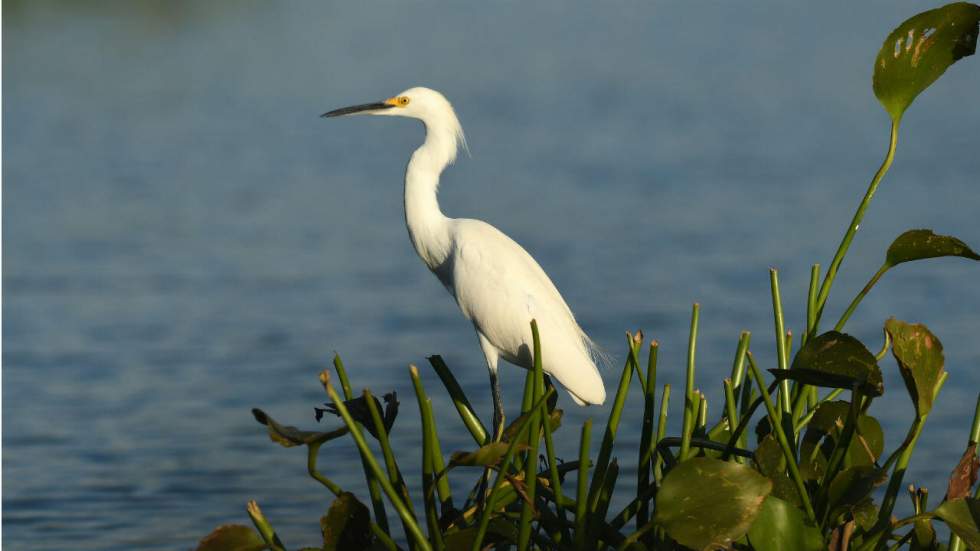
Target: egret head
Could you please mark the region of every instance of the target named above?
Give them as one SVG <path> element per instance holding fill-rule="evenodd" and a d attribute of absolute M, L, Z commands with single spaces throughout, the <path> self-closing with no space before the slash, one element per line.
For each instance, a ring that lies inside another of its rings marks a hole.
<path fill-rule="evenodd" d="M 455 150 L 457 145 L 466 149 L 466 143 L 461 125 L 450 102 L 440 92 L 424 87 L 413 87 L 382 101 L 356 105 L 330 111 L 320 116 L 328 118 L 359 114 L 397 116 L 418 119 L 424 123 L 429 134 L 438 137 L 446 136 L 452 143 L 452 151 L 450 157 L 450 163 L 455 157 Z"/>

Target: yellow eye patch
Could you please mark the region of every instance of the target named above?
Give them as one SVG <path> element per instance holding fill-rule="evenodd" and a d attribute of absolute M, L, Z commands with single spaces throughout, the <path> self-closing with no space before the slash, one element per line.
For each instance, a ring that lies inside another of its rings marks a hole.
<path fill-rule="evenodd" d="M 385 104 L 396 107 L 404 107 L 408 105 L 410 101 L 409 97 L 403 96 L 396 97 L 390 98 L 384 101 Z"/>

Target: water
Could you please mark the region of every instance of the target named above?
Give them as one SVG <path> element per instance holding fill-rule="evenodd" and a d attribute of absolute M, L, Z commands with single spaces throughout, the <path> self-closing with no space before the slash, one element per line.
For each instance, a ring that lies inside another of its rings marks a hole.
<path fill-rule="evenodd" d="M 618 376 L 625 330 L 639 327 L 662 343 L 660 380 L 681 388 L 690 303 L 702 303 L 699 378 L 716 416 L 739 330 L 753 330 L 754 349 L 767 367 L 774 360 L 768 267 L 779 267 L 788 325 L 799 333 L 810 262 L 827 263 L 887 143 L 886 118 L 870 91 L 870 67 L 883 35 L 921 7 L 911 2 L 848 6 L 844 15 L 820 7 L 558 3 L 457 6 L 422 2 L 352 4 L 233 2 L 4 2 L 3 523 L 9 549 L 187 549 L 218 523 L 247 521 L 243 504 L 256 498 L 291 547 L 315 542 L 329 495 L 306 477 L 303 452 L 271 444 L 248 412 L 257 405 L 287 423 L 313 428 L 312 407 L 325 399 L 315 377 L 337 350 L 346 358 L 355 386 L 398 391 L 403 405 L 396 438 L 408 473 L 418 472 L 418 419 L 405 366 L 417 362 L 430 386 L 446 452 L 471 446 L 424 359 L 437 352 L 455 369 L 479 412 L 491 411 L 487 380 L 476 340 L 441 287 L 414 256 L 402 226 L 401 177 L 408 154 L 422 136 L 416 123 L 386 119 L 319 120 L 316 115 L 335 107 L 382 98 L 419 83 L 443 90 L 457 107 L 473 152 L 446 174 L 441 198 L 445 213 L 489 220 L 521 242 L 548 270 L 588 331 L 619 360 L 603 374 L 610 389 Z M 980 246 L 975 131 L 980 125 L 978 64 L 969 58 L 923 95 L 906 116 L 898 156 L 844 265 L 828 310 L 830 323 L 877 267 L 889 242 L 905 228 L 930 227 Z M 855 315 L 848 329 L 876 349 L 887 316 L 927 323 L 944 342 L 950 378 L 907 476 L 939 493 L 964 444 L 979 380 L 977 266 L 951 259 L 903 266 L 886 276 Z M 873 410 L 887 425 L 891 450 L 911 419 L 902 384 L 890 359 L 885 362 L 886 396 Z M 359 464 L 345 440 L 326 449 L 320 464 L 339 484 L 363 494 Z M 563 397 L 569 436 L 588 415 L 603 420 L 607 408 L 576 409 Z M 513 412 L 522 372 L 502 370 L 505 400 Z M 625 447 L 635 444 L 640 412 L 631 407 L 620 429 Z M 563 438 L 558 454 L 573 457 L 572 438 Z M 625 456 L 623 481 L 635 477 Z"/>

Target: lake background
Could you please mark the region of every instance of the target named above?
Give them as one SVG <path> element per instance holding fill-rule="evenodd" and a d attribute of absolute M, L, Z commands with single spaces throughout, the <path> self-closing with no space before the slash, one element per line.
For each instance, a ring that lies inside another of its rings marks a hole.
<path fill-rule="evenodd" d="M 428 2 L 69 2 L 3 0 L 3 522 L 7 549 L 189 549 L 217 523 L 248 523 L 244 503 L 255 498 L 290 547 L 314 543 L 331 496 L 305 474 L 305 452 L 273 445 L 248 411 L 259 406 L 281 421 L 313 429 L 312 407 L 325 400 L 316 375 L 339 351 L 357 388 L 398 392 L 403 405 L 394 442 L 417 489 L 419 420 L 405 366 L 418 363 L 433 399 L 446 453 L 472 444 L 424 358 L 442 353 L 481 414 L 491 410 L 485 365 L 471 327 L 412 251 L 403 225 L 403 165 L 423 134 L 415 121 L 360 118 L 324 121 L 320 112 L 387 97 L 416 84 L 440 89 L 455 104 L 473 151 L 445 173 L 440 200 L 447 215 L 486 219 L 522 243 L 550 274 L 588 332 L 616 358 L 603 375 L 611 393 L 624 356 L 624 331 L 639 328 L 661 342 L 660 381 L 681 389 L 691 303 L 702 303 L 697 377 L 716 418 L 723 402 L 719 378 L 728 372 L 740 330 L 753 331 L 753 349 L 766 368 L 775 364 L 768 267 L 779 268 L 787 326 L 800 334 L 810 263 L 827 264 L 887 145 L 887 118 L 871 92 L 871 65 L 884 36 L 902 20 L 934 4 L 899 2 L 824 5 L 618 2 L 488 2 L 470 5 Z M 977 186 L 980 66 L 972 57 L 961 62 L 917 100 L 905 117 L 896 162 L 880 189 L 837 279 L 824 324 L 832 322 L 880 263 L 887 245 L 905 228 L 928 227 L 980 246 Z M 882 280 L 847 327 L 876 351 L 887 316 L 925 323 L 943 340 L 950 377 L 906 476 L 939 496 L 967 438 L 980 378 L 980 270 L 966 260 L 946 259 L 900 266 Z M 887 427 L 886 451 L 896 447 L 913 415 L 891 356 L 883 362 L 887 393 L 871 410 Z M 346 438 L 323 448 L 323 472 L 366 499 L 359 462 Z M 559 455 L 570 457 L 584 418 L 605 419 L 608 407 L 578 409 L 561 393 L 568 438 L 559 438 Z M 625 448 L 635 447 L 641 410 L 634 398 L 619 431 Z M 502 368 L 505 403 L 513 417 L 524 372 Z M 632 452 L 623 458 L 623 482 L 635 479 Z"/>

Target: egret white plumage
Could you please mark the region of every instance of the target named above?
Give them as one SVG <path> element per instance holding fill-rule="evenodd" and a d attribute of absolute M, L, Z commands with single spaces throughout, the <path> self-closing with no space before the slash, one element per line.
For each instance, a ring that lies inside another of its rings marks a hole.
<path fill-rule="evenodd" d="M 579 405 L 602 404 L 605 399 L 604 385 L 595 361 L 595 346 L 576 321 L 572 312 L 549 277 L 525 249 L 491 225 L 479 220 L 448 218 L 441 212 L 437 198 L 440 175 L 447 166 L 455 161 L 459 148 L 466 147 L 462 128 L 450 102 L 440 92 L 417 86 L 381 102 L 357 105 L 328 112 L 323 117 L 363 114 L 407 117 L 422 120 L 426 129 L 425 141 L 412 155 L 406 169 L 404 188 L 405 217 L 409 236 L 419 256 L 455 299 L 464 316 L 473 323 L 490 373 L 494 405 L 494 426 L 498 435 L 503 422 L 503 412 L 497 376 L 499 358 L 524 368 L 532 368 L 532 338 L 530 320 L 537 320 L 542 348 L 543 370 L 556 379 Z"/>

